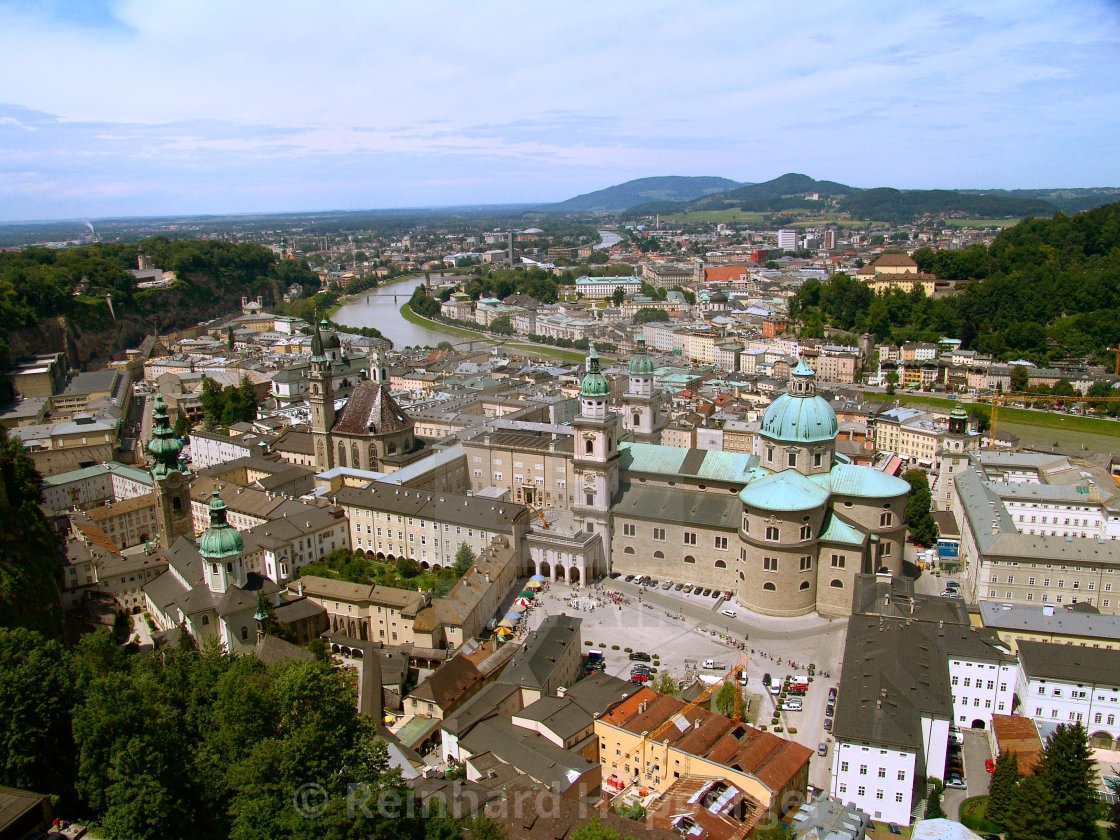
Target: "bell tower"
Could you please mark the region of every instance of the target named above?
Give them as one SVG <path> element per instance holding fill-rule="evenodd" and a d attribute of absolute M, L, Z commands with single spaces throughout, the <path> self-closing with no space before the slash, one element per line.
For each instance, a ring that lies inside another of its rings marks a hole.
<path fill-rule="evenodd" d="M 610 545 L 610 507 L 619 486 L 620 458 L 618 444 L 621 430 L 618 415 L 609 410 L 610 384 L 601 370 L 599 358 L 595 347 L 591 344 L 586 362 L 586 371 L 581 383 L 580 394 L 580 414 L 571 422 L 575 430 L 573 455 L 574 499 L 572 511 L 576 518 L 582 521 L 586 530 L 602 534 L 606 546 Z"/>
<path fill-rule="evenodd" d="M 153 433 L 146 450 L 154 462 L 150 469 L 156 501 L 160 540 L 165 549 L 180 536 L 191 538 L 194 533 L 192 522 L 190 500 L 190 475 L 185 466 L 179 460 L 183 445 L 172 429 L 167 408 L 161 394 L 157 394 L 153 409 Z"/>
<path fill-rule="evenodd" d="M 970 440 L 968 429 L 968 414 L 959 406 L 955 406 L 950 413 L 948 429 L 943 437 L 940 450 L 938 475 L 933 488 L 933 498 L 934 508 L 938 510 L 947 510 L 951 508 L 954 478 L 968 468 L 969 462 L 968 452 Z"/>
<path fill-rule="evenodd" d="M 218 491 L 214 489 L 209 504 L 210 525 L 199 538 L 198 545 L 204 568 L 205 585 L 214 594 L 223 594 L 233 587 L 243 588 L 247 582 L 243 553 L 244 548 L 243 539 L 239 531 L 228 524 L 226 507 Z"/>
<path fill-rule="evenodd" d="M 308 398 L 311 410 L 311 429 L 314 440 L 315 464 L 320 471 L 333 467 L 331 432 L 335 422 L 334 400 L 331 361 L 325 351 L 321 331 L 317 323 L 312 339 L 311 346 L 309 397 Z"/>
<path fill-rule="evenodd" d="M 660 393 L 653 388 L 653 363 L 646 350 L 644 335 L 639 334 L 636 338 L 636 347 L 628 367 L 628 388 L 622 399 L 622 427 L 630 433 L 634 442 L 660 444 L 661 433 L 669 418 L 663 407 Z"/>

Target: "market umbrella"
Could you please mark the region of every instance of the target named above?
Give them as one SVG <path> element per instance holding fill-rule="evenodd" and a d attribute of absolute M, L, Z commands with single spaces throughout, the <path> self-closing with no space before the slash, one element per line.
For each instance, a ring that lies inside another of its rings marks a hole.
<path fill-rule="evenodd" d="M 536 574 L 530 578 L 530 582 L 539 582 L 537 583 L 543 582 L 547 580 L 543 575 Z"/>
<path fill-rule="evenodd" d="M 525 598 L 519 598 L 514 602 L 515 606 L 528 607 L 533 603 L 530 600 Z"/>
<path fill-rule="evenodd" d="M 498 624 L 498 628 L 507 628 L 512 629 L 514 625 L 509 619 L 503 618 Z"/>
<path fill-rule="evenodd" d="M 535 593 L 531 591 L 527 590 L 523 591 L 519 594 L 519 597 L 530 599 L 535 599 Z"/>
<path fill-rule="evenodd" d="M 541 581 L 531 580 L 527 585 L 527 589 L 532 590 L 539 589 L 543 587 L 543 583 Z"/>
<path fill-rule="evenodd" d="M 514 633 L 511 629 L 503 627 L 499 627 L 495 632 L 495 634 L 500 641 L 506 641 Z"/>
<path fill-rule="evenodd" d="M 515 611 L 511 611 L 506 614 L 505 619 L 515 622 L 519 621 L 521 618 L 521 614 Z"/>

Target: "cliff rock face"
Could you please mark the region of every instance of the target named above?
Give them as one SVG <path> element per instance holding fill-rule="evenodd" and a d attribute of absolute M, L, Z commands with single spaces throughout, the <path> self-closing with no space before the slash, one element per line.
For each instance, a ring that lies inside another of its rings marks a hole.
<path fill-rule="evenodd" d="M 107 306 L 103 301 L 83 309 L 81 318 L 58 316 L 42 320 L 35 326 L 12 330 L 8 337 L 12 358 L 43 353 L 65 351 L 71 365 L 82 367 L 95 360 L 106 359 L 138 345 L 145 336 L 157 331 L 165 333 L 239 311 L 241 295 L 247 291 L 238 287 L 221 290 L 202 289 L 184 284 L 137 297 L 137 307 L 114 306 L 115 320 L 110 314 Z"/>

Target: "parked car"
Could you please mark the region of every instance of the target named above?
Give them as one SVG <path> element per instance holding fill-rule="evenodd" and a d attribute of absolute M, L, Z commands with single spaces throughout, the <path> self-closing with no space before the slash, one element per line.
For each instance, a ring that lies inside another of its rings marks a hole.
<path fill-rule="evenodd" d="M 702 597 L 710 595 L 711 591 L 709 588 L 704 588 L 700 593 Z"/>
<path fill-rule="evenodd" d="M 652 656 L 648 653 L 643 651 L 635 651 L 628 656 L 631 661 L 638 661 L 647 662 L 651 661 Z"/>
<path fill-rule="evenodd" d="M 736 617 L 736 612 L 731 609 L 721 609 L 721 614 L 732 618 Z"/>
<path fill-rule="evenodd" d="M 837 687 L 830 687 L 828 695 L 828 701 L 835 701 L 837 694 Z"/>
<path fill-rule="evenodd" d="M 712 659 L 706 659 L 702 665 L 702 668 L 712 670 L 727 670 L 727 665 Z"/>
<path fill-rule="evenodd" d="M 966 786 L 962 777 L 958 774 L 949 774 L 946 780 L 946 786 L 957 788 L 965 788 Z"/>
<path fill-rule="evenodd" d="M 674 591 L 680 591 L 684 588 L 684 584 L 683 582 L 681 583 L 677 583 L 674 587 Z"/>
<path fill-rule="evenodd" d="M 818 755 L 822 756 L 826 755 L 827 751 L 827 744 L 823 742 L 818 744 L 817 751 Z"/>
<path fill-rule="evenodd" d="M 986 771 L 990 773 L 994 772 L 995 764 L 994 760 L 988 757 L 985 761 L 985 767 Z"/>
<path fill-rule="evenodd" d="M 807 693 L 805 689 L 797 688 L 791 688 L 788 693 L 792 696 L 803 696 Z"/>
<path fill-rule="evenodd" d="M 765 673 L 762 678 L 762 685 L 769 687 L 771 684 L 771 676 L 769 673 Z"/>
<path fill-rule="evenodd" d="M 947 580 L 945 586 L 945 588 L 949 590 L 956 590 L 960 588 L 960 584 L 954 580 Z"/>
<path fill-rule="evenodd" d="M 651 587 L 655 587 L 659 585 L 659 581 L 656 579 L 654 579 L 650 578 L 647 585 Z"/>
<path fill-rule="evenodd" d="M 772 695 L 776 696 L 781 693 L 781 684 L 775 681 L 769 687 L 769 691 Z"/>
<path fill-rule="evenodd" d="M 670 579 L 661 584 L 661 590 L 668 590 L 672 588 L 674 582 Z"/>
<path fill-rule="evenodd" d="M 718 598 L 722 597 L 722 593 L 718 590 L 713 590 L 711 593 L 711 597 L 715 598 L 719 599 Z"/>
<path fill-rule="evenodd" d="M 802 703 L 799 699 L 793 698 L 795 699 L 788 699 L 783 703 L 781 708 L 785 711 L 802 711 Z"/>
<path fill-rule="evenodd" d="M 826 718 L 824 722 L 824 727 L 823 727 L 826 732 L 830 732 L 832 728 L 832 718 Z"/>
<path fill-rule="evenodd" d="M 631 682 L 642 683 L 649 681 L 649 675 L 636 672 L 633 673 L 631 673 L 630 680 Z"/>
<path fill-rule="evenodd" d="M 830 703 L 826 706 L 825 715 L 830 718 L 834 716 L 835 710 L 835 704 Z"/>
<path fill-rule="evenodd" d="M 687 594 L 693 592 L 693 585 L 687 582 L 684 586 L 683 591 Z"/>
<path fill-rule="evenodd" d="M 624 581 L 627 582 L 631 582 L 633 581 L 635 576 L 631 574 L 629 574 L 624 577 Z"/>
<path fill-rule="evenodd" d="M 722 593 L 725 598 L 730 600 L 733 596 L 733 592 L 731 590 L 727 590 Z"/>

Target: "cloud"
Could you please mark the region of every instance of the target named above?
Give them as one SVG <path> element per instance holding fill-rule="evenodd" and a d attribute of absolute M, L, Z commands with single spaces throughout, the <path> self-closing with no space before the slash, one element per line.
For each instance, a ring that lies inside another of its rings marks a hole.
<path fill-rule="evenodd" d="M 35 172 L 69 196 L 89 196 L 87 215 L 154 212 L 181 198 L 191 210 L 300 209 L 299 201 L 339 208 L 352 201 L 459 203 L 558 199 L 644 174 L 717 174 L 744 180 L 762 180 L 789 169 L 858 184 L 955 187 L 1119 184 L 1120 11 L 1109 2 L 988 2 L 979 17 L 968 4 L 824 3 L 811 4 L 619 3 L 514 4 L 303 2 L 297 0 L 33 2 L 0 3 L 0 143 L 0 172 Z M 0 217 L 25 218 L 26 195 L 9 191 L 0 178 Z M 140 188 L 125 194 L 118 185 L 144 180 L 162 191 Z M 38 196 L 39 207 L 49 211 L 51 196 Z"/>

